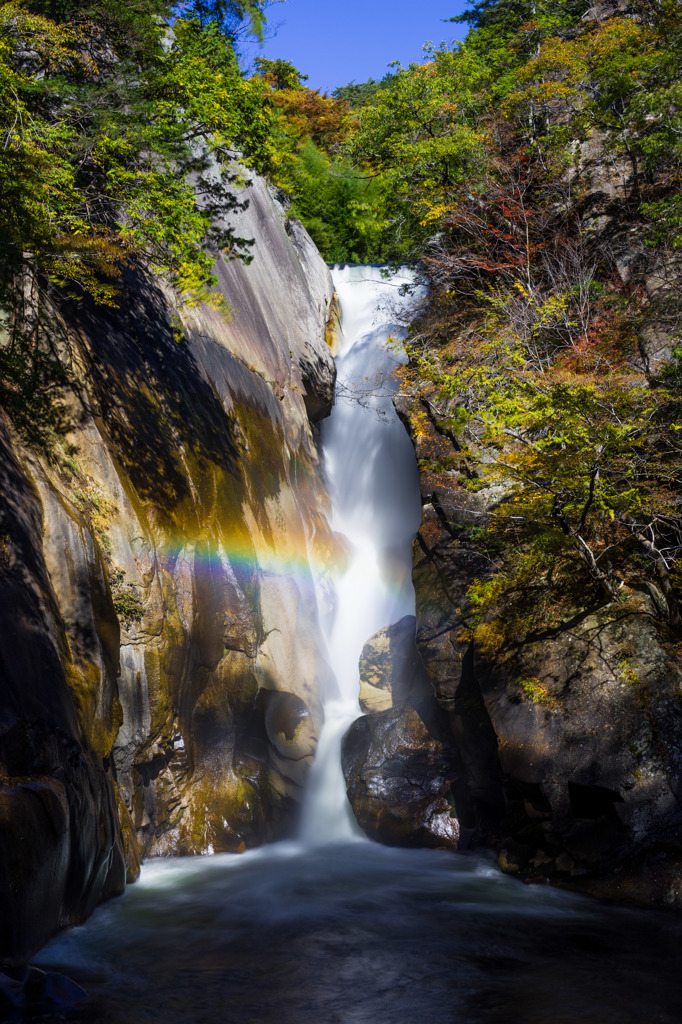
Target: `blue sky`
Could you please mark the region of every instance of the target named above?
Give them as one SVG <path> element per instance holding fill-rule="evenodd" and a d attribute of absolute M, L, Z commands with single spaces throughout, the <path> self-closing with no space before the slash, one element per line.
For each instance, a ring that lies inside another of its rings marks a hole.
<path fill-rule="evenodd" d="M 379 79 L 386 73 L 388 63 L 396 59 L 405 64 L 422 59 L 422 45 L 429 40 L 435 43 L 464 37 L 466 25 L 446 23 L 442 20 L 461 12 L 465 6 L 464 0 L 346 0 L 334 2 L 327 0 L 285 0 L 273 4 L 269 10 L 270 35 L 260 53 L 270 59 L 285 58 L 308 76 L 307 87 L 330 91 L 351 81 L 361 82 L 371 77 Z M 258 53 L 249 47 L 252 57 Z"/>

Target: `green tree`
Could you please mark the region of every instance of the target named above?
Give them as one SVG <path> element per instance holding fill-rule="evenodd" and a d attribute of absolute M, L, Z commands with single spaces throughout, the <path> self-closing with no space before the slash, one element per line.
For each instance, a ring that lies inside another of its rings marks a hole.
<path fill-rule="evenodd" d="M 575 26 L 590 7 L 590 0 L 474 0 L 463 14 L 449 19 L 455 22 L 468 22 L 471 28 L 466 40 L 466 46 L 484 61 L 490 73 L 490 93 L 496 103 L 513 87 L 515 71 L 538 52 L 538 48 L 544 39 Z"/>
<path fill-rule="evenodd" d="M 310 89 L 303 84 L 307 77 L 287 61 L 258 58 L 256 62 L 257 76 L 267 88 L 267 99 L 275 117 L 277 134 L 270 169 L 273 178 L 288 194 L 291 200 L 290 212 L 300 218 L 328 262 L 371 261 L 382 257 L 385 226 L 382 212 L 385 204 L 383 186 L 376 175 L 355 167 L 341 152 L 342 143 L 354 132 L 356 122 L 343 99 Z"/>
<path fill-rule="evenodd" d="M 246 22 L 249 33 L 262 42 L 266 19 L 265 9 L 267 5 L 267 0 L 181 0 L 172 4 L 173 15 L 188 19 L 196 18 L 204 27 L 212 22 L 218 26 L 223 34 L 234 42 L 242 25 Z"/>
<path fill-rule="evenodd" d="M 263 77 L 271 88 L 278 90 L 295 90 L 300 88 L 303 82 L 307 80 L 308 76 L 299 71 L 289 62 L 281 59 L 273 60 L 257 57 L 255 63 L 257 74 Z"/>
<path fill-rule="evenodd" d="M 485 159 L 486 132 L 480 122 L 485 84 L 485 70 L 479 59 L 464 47 L 453 51 L 443 50 L 432 51 L 426 63 L 401 69 L 358 111 L 359 125 L 345 147 L 350 157 L 384 179 L 385 194 L 391 197 L 388 215 L 392 220 L 396 256 L 413 252 L 417 240 L 430 233 L 434 213 L 446 205 L 454 190 L 468 186 L 479 174 Z"/>
<path fill-rule="evenodd" d="M 340 87 L 333 91 L 333 96 L 346 102 L 351 110 L 356 111 L 360 109 L 374 98 L 378 90 L 389 85 L 393 76 L 388 72 L 380 81 L 371 78 L 362 83 L 352 82 L 345 86 Z"/>
<path fill-rule="evenodd" d="M 387 225 L 381 218 L 381 211 L 385 206 L 382 181 L 360 173 L 343 157 L 332 157 L 309 139 L 304 141 L 281 167 L 279 178 L 292 200 L 291 212 L 300 217 L 327 262 L 369 262 L 382 259 Z"/>
<path fill-rule="evenodd" d="M 3 86 L 0 114 L 6 144 L 0 154 L 0 233 L 3 264 L 0 270 L 5 290 L 12 288 L 12 274 L 30 272 L 60 284 L 76 284 L 108 302 L 115 298 L 115 275 L 132 258 L 168 275 L 179 291 L 189 297 L 208 293 L 213 283 L 213 254 L 220 249 L 231 255 L 248 255 L 243 243 L 218 224 L 215 214 L 239 202 L 232 162 L 237 149 L 257 167 L 269 160 L 270 116 L 263 106 L 261 85 L 243 80 L 230 42 L 215 27 L 203 30 L 197 22 L 176 22 L 172 46 L 162 46 L 162 24 L 143 53 L 111 52 L 111 37 L 91 21 L 61 24 L 29 12 L 16 2 L 0 5 L 0 80 Z"/>
<path fill-rule="evenodd" d="M 581 22 L 586 5 L 484 0 L 465 15 L 473 29 L 453 59 L 477 69 L 471 79 L 452 74 L 436 104 L 438 122 L 421 121 L 432 107 L 419 93 L 393 115 L 385 94 L 360 111 L 360 129 L 349 145 L 395 186 L 388 196 L 389 208 L 424 229 L 412 232 L 431 286 L 430 300 L 414 328 L 411 383 L 457 432 L 464 468 L 462 485 L 491 494 L 488 521 L 495 567 L 470 593 L 478 614 L 477 641 L 491 649 L 550 625 L 556 626 L 593 603 L 625 602 L 630 590 L 647 589 L 657 610 L 676 630 L 680 625 L 682 529 L 679 369 L 679 300 L 671 291 L 657 303 L 641 286 L 652 267 L 674 268 L 669 248 L 681 242 L 682 49 L 678 2 L 638 3 L 635 13 Z M 609 232 L 593 221 L 600 200 L 584 175 L 580 143 L 590 141 L 589 160 L 618 167 L 620 196 L 614 195 L 606 220 L 612 231 L 640 243 L 630 274 L 618 265 Z M 455 158 L 454 173 L 429 160 L 464 127 L 481 131 L 475 161 Z M 641 357 L 650 323 L 660 333 L 669 324 L 674 355 L 666 366 L 645 373 Z"/>

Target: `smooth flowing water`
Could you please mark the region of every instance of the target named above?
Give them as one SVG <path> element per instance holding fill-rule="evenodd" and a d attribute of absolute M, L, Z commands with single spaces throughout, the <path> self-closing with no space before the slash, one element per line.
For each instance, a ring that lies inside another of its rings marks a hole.
<path fill-rule="evenodd" d="M 483 859 L 440 852 L 385 849 L 368 842 L 303 849 L 300 844 L 282 844 L 246 854 L 154 861 L 144 866 L 141 879 L 121 898 L 98 909 L 88 923 L 53 941 L 37 958 L 39 966 L 67 974 L 89 992 L 89 1001 L 69 1014 L 41 1019 L 89 1024 L 437 1024 L 678 1024 L 682 1017 L 680 982 L 680 927 L 671 916 L 605 908 L 594 902 L 544 887 L 527 887 L 505 876 Z"/>
<path fill-rule="evenodd" d="M 487 858 L 434 851 L 396 850 L 357 840 L 348 815 L 339 763 L 340 736 L 359 709 L 357 659 L 364 642 L 374 631 L 413 610 L 408 548 L 420 515 L 414 455 L 386 397 L 393 357 L 382 350 L 390 328 L 389 295 L 405 301 L 398 288 L 404 279 L 384 281 L 377 269 L 345 268 L 335 273 L 344 311 L 344 337 L 339 358 L 340 396 L 324 437 L 335 527 L 348 539 L 348 567 L 339 583 L 336 610 L 328 624 L 328 645 L 338 679 L 338 693 L 327 695 L 325 727 L 300 840 L 244 854 L 154 861 L 144 865 L 141 878 L 123 897 L 99 908 L 87 923 L 52 941 L 34 962 L 67 975 L 85 987 L 89 999 L 72 1010 L 39 1019 L 99 1024 L 456 1024 L 678 1024 L 682 1018 L 680 975 L 682 927 L 673 916 L 611 908 L 546 887 L 529 887 L 503 876 Z"/>
<path fill-rule="evenodd" d="M 322 425 L 322 443 L 332 511 L 332 526 L 347 541 L 348 559 L 345 571 L 336 584 L 336 608 L 325 629 L 330 661 L 339 687 L 336 693 L 323 695 L 325 722 L 319 741 L 303 815 L 302 838 L 306 844 L 350 839 L 358 832 L 347 800 L 340 762 L 340 742 L 350 723 L 360 715 L 358 662 L 365 642 L 380 629 L 414 612 L 415 601 L 411 578 L 411 544 L 420 523 L 421 511 L 418 472 L 414 450 L 390 400 L 397 387 L 393 374 L 403 358 L 399 345 L 405 333 L 401 323 L 407 310 L 415 301 L 414 275 L 405 269 L 386 277 L 378 267 L 336 267 L 332 275 L 342 311 L 342 330 L 337 358 L 337 400 L 331 416 Z"/>

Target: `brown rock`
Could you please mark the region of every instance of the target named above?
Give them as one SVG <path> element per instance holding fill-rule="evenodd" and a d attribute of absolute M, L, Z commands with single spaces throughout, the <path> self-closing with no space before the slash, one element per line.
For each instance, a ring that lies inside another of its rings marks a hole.
<path fill-rule="evenodd" d="M 360 705 L 365 712 L 388 710 L 393 704 L 415 701 L 433 694 L 423 663 L 416 646 L 416 620 L 414 616 L 406 616 L 401 620 L 382 629 L 372 636 L 363 647 L 359 665 L 360 675 Z"/>
<path fill-rule="evenodd" d="M 334 295 L 329 272 L 302 226 L 286 221 L 263 180 L 254 177 L 236 231 L 256 241 L 250 266 L 220 259 L 216 270 L 231 316 L 208 307 L 179 311 L 164 282 L 129 272 L 117 310 L 64 298 L 57 315 L 70 385 L 62 393 L 66 426 L 49 453 L 27 447 L 0 422 L 0 666 L 0 956 L 27 956 L 61 925 L 78 921 L 137 874 L 140 856 L 244 849 L 292 830 L 321 719 L 319 687 L 330 674 L 320 634 L 312 565 L 332 561 L 336 542 L 327 522 L 327 498 L 313 425 L 329 409 L 335 372 L 325 333 Z"/>

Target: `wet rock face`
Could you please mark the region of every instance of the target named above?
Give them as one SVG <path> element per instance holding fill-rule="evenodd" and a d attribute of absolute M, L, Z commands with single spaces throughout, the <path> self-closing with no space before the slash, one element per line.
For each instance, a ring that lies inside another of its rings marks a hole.
<path fill-rule="evenodd" d="M 456 848 L 460 832 L 454 809 L 453 786 L 455 782 L 452 751 L 432 736 L 416 711 L 402 704 L 393 708 L 361 717 L 352 724 L 343 741 L 342 762 L 348 795 L 356 820 L 368 837 L 392 846 L 424 846 L 438 848 Z"/>
<path fill-rule="evenodd" d="M 161 282 L 130 274 L 118 310 L 61 303 L 62 347 L 72 385 L 62 396 L 70 428 L 50 453 L 28 448 L 0 423 L 0 779 L 0 956 L 26 956 L 62 925 L 83 920 L 101 898 L 119 892 L 146 855 L 238 851 L 291 830 L 320 724 L 319 687 L 329 673 L 318 623 L 315 577 L 332 561 L 336 542 L 326 520 L 327 499 L 311 420 L 323 415 L 332 394 L 335 367 L 325 338 L 334 293 L 328 270 L 300 225 L 285 223 L 283 212 L 263 182 L 254 178 L 238 233 L 255 239 L 252 264 L 220 263 L 217 269 L 230 316 L 209 308 L 178 311 Z"/>
<path fill-rule="evenodd" d="M 439 704 L 447 717 L 458 760 L 455 800 L 463 844 L 495 847 L 502 868 L 524 878 L 547 879 L 605 897 L 656 905 L 682 905 L 682 672 L 658 629 L 653 598 L 633 591 L 622 604 L 587 610 L 565 625 L 496 653 L 471 640 L 471 612 L 466 591 L 476 579 L 490 571 L 487 559 L 476 548 L 476 526 L 497 495 L 471 491 L 463 485 L 475 468 L 462 462 L 457 442 L 429 402 L 412 405 L 405 399 L 399 412 L 413 434 L 418 456 L 456 467 L 447 472 L 420 471 L 424 517 L 414 548 L 413 576 L 417 600 L 417 643 Z"/>
<path fill-rule="evenodd" d="M 0 491 L 3 495 L 0 568 L 0 957 L 24 958 L 45 942 L 58 924 L 76 923 L 89 914 L 102 896 L 120 893 L 125 885 L 126 862 L 116 811 L 113 784 L 96 753 L 83 740 L 68 682 L 75 654 L 68 647 L 64 626 L 52 593 L 42 549 L 42 525 L 39 503 L 11 450 L 8 434 L 0 424 Z M 115 683 L 110 666 L 103 665 L 102 694 L 112 694 Z M 111 708 L 99 719 L 110 724 L 115 715 Z M 102 612 L 106 622 L 114 615 L 110 606 Z M 93 577 L 93 588 L 102 582 Z"/>

